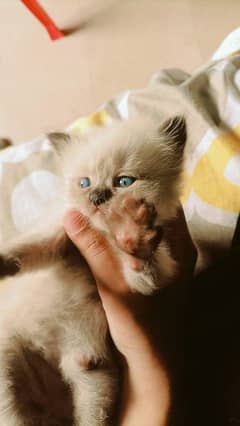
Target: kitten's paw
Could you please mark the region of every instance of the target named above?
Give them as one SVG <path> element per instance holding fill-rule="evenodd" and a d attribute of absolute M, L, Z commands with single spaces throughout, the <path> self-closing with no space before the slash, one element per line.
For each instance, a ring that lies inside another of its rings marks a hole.
<path fill-rule="evenodd" d="M 129 198 L 122 201 L 121 207 L 117 206 L 112 208 L 109 219 L 110 228 L 119 248 L 130 255 L 143 259 L 148 259 L 156 249 L 162 238 L 163 232 L 162 227 L 155 224 L 157 216 L 157 213 L 154 205 L 148 203 L 143 200 L 136 200 L 132 198 Z"/>
<path fill-rule="evenodd" d="M 17 259 L 1 255 L 0 256 L 0 279 L 10 276 L 14 276 L 15 275 L 19 272 L 20 268 L 20 265 Z"/>

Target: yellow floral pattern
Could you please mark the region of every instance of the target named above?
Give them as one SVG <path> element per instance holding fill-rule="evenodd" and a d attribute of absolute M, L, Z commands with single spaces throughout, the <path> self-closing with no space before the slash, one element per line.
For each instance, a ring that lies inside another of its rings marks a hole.
<path fill-rule="evenodd" d="M 228 133 L 219 135 L 213 140 L 208 149 L 198 161 L 191 175 L 192 176 L 186 175 L 186 181 L 184 195 L 182 199 L 182 203 L 186 203 L 192 191 L 194 191 L 205 203 L 230 212 L 236 213 L 240 212 L 240 187 L 232 183 L 225 177 L 224 173 L 229 161 L 237 155 L 240 155 L 240 124 L 233 131 Z M 232 173 L 236 172 L 233 169 Z"/>

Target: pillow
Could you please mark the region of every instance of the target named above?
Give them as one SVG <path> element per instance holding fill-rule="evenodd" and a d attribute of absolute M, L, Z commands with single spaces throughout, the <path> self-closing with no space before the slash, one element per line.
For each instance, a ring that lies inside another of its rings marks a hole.
<path fill-rule="evenodd" d="M 153 76 L 148 87 L 140 90 L 130 90 L 123 93 L 102 105 L 97 111 L 90 115 L 76 120 L 66 131 L 73 134 L 81 134 L 96 126 L 106 126 L 117 120 L 131 119 L 136 114 L 152 118 L 159 125 L 165 118 L 177 114 L 185 115 L 188 131 L 188 139 L 186 149 L 186 171 L 184 192 L 182 201 L 189 228 L 194 241 L 202 249 L 214 256 L 221 250 L 226 250 L 231 246 L 240 209 L 240 55 L 235 54 L 228 57 L 211 62 L 190 75 L 179 69 L 162 70 Z M 44 135 L 32 141 L 0 151 L 0 238 L 4 241 L 14 238 L 20 233 L 29 231 L 40 218 L 57 195 L 59 178 L 57 174 L 56 153 L 47 136 Z"/>

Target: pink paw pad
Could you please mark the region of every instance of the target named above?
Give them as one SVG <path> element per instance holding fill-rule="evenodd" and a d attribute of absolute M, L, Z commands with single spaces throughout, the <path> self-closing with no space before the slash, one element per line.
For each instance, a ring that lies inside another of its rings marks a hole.
<path fill-rule="evenodd" d="M 131 198 L 123 200 L 120 206 L 116 206 L 111 212 L 111 229 L 114 237 L 119 248 L 127 253 L 142 259 L 150 257 L 158 245 L 162 237 L 162 231 L 160 227 L 155 225 L 155 222 L 157 215 L 154 205 L 146 203 L 144 200 L 138 200 Z"/>

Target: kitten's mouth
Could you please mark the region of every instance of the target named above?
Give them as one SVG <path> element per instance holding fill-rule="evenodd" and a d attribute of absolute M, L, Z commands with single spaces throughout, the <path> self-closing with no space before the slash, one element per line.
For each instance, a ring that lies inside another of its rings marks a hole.
<path fill-rule="evenodd" d="M 92 206 L 92 208 L 93 212 L 97 212 L 95 213 L 99 212 L 104 213 L 106 211 L 107 207 L 106 203 L 103 204 L 95 205 Z"/>
<path fill-rule="evenodd" d="M 94 215 L 102 215 L 104 214 L 104 210 L 102 205 L 101 207 L 100 205 L 98 206 L 92 206 L 90 212 L 91 210 L 91 214 Z"/>

